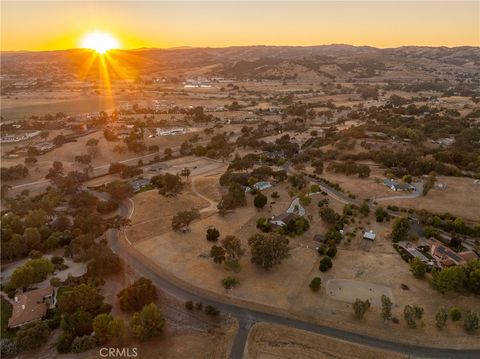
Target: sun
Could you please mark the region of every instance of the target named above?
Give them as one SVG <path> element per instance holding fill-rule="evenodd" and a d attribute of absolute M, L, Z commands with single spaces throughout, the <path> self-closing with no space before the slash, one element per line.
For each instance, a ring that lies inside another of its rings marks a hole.
<path fill-rule="evenodd" d="M 100 54 L 105 54 L 109 50 L 119 48 L 120 44 L 118 40 L 110 34 L 104 32 L 97 31 L 86 34 L 82 39 L 81 42 L 81 47 L 91 49 L 95 51 Z"/>

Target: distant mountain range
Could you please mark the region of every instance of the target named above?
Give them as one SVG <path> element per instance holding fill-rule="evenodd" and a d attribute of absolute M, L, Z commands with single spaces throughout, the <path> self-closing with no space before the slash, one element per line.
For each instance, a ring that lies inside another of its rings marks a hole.
<path fill-rule="evenodd" d="M 108 64 L 112 78 L 143 75 L 164 76 L 219 76 L 229 78 L 260 79 L 295 79 L 301 81 L 326 81 L 355 79 L 388 80 L 429 79 L 461 75 L 473 75 L 480 72 L 480 47 L 427 47 L 411 46 L 383 49 L 365 46 L 340 45 L 305 46 L 245 46 L 221 48 L 190 48 L 117 50 L 110 52 Z M 92 58 L 92 52 L 78 49 L 72 50 L 36 52 L 1 52 L 3 74 L 24 74 L 34 76 L 48 72 L 52 74 L 66 74 L 84 76 L 92 75 L 101 64 L 98 58 Z"/>

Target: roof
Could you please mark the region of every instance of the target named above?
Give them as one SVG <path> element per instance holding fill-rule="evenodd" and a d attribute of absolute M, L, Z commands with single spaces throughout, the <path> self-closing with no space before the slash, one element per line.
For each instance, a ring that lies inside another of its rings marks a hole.
<path fill-rule="evenodd" d="M 364 232 L 363 237 L 363 238 L 371 240 L 375 240 L 376 236 L 376 234 L 372 231 L 367 231 L 369 232 Z"/>
<path fill-rule="evenodd" d="M 466 251 L 458 253 L 455 252 L 436 239 L 429 239 L 428 243 L 431 247 L 430 251 L 432 255 L 441 261 L 444 266 L 463 264 L 470 260 L 478 258 L 478 257 L 474 252 L 470 251 Z"/>
<path fill-rule="evenodd" d="M 273 221 L 280 221 L 286 224 L 290 222 L 290 221 L 296 217 L 295 214 L 291 213 L 284 213 L 282 214 L 277 216 L 273 218 Z"/>
<path fill-rule="evenodd" d="M 47 314 L 48 304 L 43 301 L 45 297 L 53 295 L 54 291 L 54 287 L 50 286 L 49 287 L 33 290 L 16 296 L 13 304 L 12 315 L 8 322 L 9 327 L 13 328 L 41 318 Z"/>

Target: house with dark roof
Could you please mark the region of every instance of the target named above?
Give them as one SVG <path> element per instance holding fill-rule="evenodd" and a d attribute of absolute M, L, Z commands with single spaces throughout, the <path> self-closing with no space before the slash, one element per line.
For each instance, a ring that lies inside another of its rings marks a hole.
<path fill-rule="evenodd" d="M 292 220 L 296 218 L 296 215 L 293 213 L 283 213 L 283 214 L 276 216 L 270 219 L 270 223 L 281 227 L 285 226 Z"/>
<path fill-rule="evenodd" d="M 22 326 L 28 323 L 42 319 L 46 314 L 48 309 L 54 308 L 56 304 L 56 290 L 51 286 L 30 291 L 15 296 L 12 305 L 12 314 L 8 322 L 8 327 L 13 328 Z"/>
<path fill-rule="evenodd" d="M 410 191 L 415 190 L 415 187 L 412 185 L 408 183 L 399 183 L 393 180 L 389 179 L 384 179 L 383 183 L 388 187 L 394 191 Z"/>

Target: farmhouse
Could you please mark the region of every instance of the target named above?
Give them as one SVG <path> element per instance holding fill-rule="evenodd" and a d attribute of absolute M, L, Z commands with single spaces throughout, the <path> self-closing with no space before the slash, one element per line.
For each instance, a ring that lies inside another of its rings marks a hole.
<path fill-rule="evenodd" d="M 48 309 L 55 307 L 56 303 L 56 290 L 51 286 L 48 287 L 34 290 L 15 296 L 12 311 L 12 315 L 8 322 L 8 327 L 13 328 L 18 327 L 31 322 L 42 319 L 46 314 Z"/>
<path fill-rule="evenodd" d="M 282 227 L 287 225 L 291 220 L 295 219 L 296 215 L 292 213 L 284 213 L 282 214 L 271 218 L 270 223 Z"/>
<path fill-rule="evenodd" d="M 384 185 L 385 185 L 394 191 L 410 191 L 415 189 L 415 187 L 410 184 L 406 183 L 399 183 L 393 180 L 387 179 L 386 179 L 383 181 Z"/>
<path fill-rule="evenodd" d="M 179 135 L 184 134 L 187 132 L 185 128 L 176 128 L 168 129 L 156 128 L 156 135 L 159 136 L 160 136 Z"/>
<path fill-rule="evenodd" d="M 473 251 L 455 252 L 436 239 L 430 238 L 427 242 L 430 248 L 430 253 L 435 260 L 443 267 L 447 267 L 457 265 L 461 265 L 466 263 L 470 260 L 479 258 Z"/>

